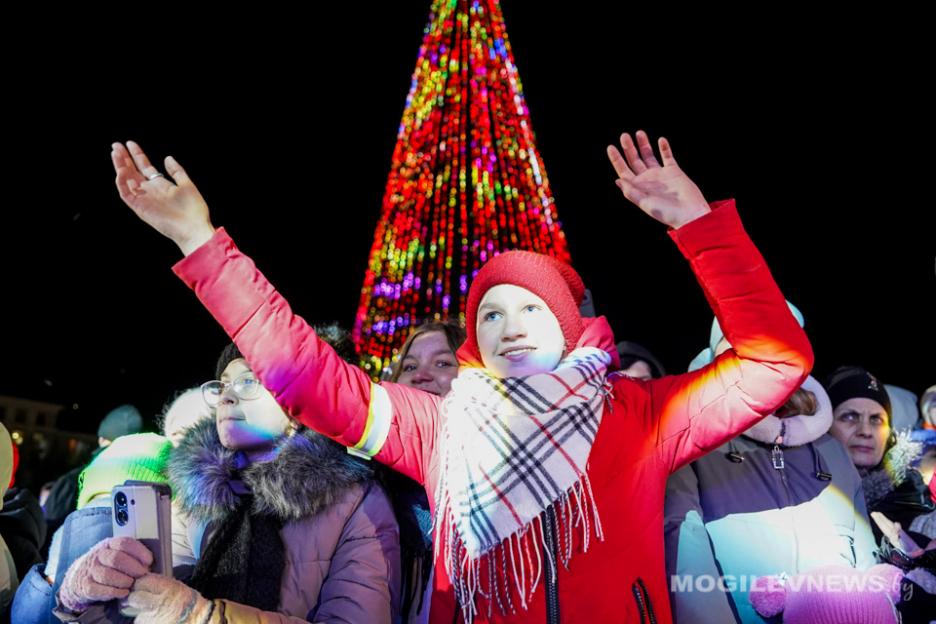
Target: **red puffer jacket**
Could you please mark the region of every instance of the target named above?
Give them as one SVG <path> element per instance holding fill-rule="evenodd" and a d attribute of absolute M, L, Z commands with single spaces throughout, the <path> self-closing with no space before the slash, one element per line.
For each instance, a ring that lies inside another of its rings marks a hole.
<path fill-rule="evenodd" d="M 810 343 L 790 312 L 763 259 L 743 229 L 732 200 L 713 204 L 713 212 L 669 233 L 690 264 L 733 348 L 699 371 L 646 382 L 620 378 L 614 382 L 612 403 L 606 408 L 588 463 L 588 473 L 605 536 L 583 553 L 579 543 L 568 570 L 560 567 L 557 584 L 562 622 L 670 622 L 664 567 L 663 504 L 667 475 L 727 441 L 779 407 L 807 376 L 813 361 Z M 436 438 L 441 398 L 393 383 L 374 384 L 364 372 L 343 362 L 290 307 L 222 229 L 214 237 L 173 268 L 235 341 L 260 379 L 290 413 L 308 426 L 382 462 L 424 484 L 432 502 L 439 474 Z M 449 624 L 456 616 L 456 601 L 441 558 L 437 555 L 430 621 Z M 527 609 L 504 617 L 494 607 L 491 622 L 546 622 L 546 593 L 541 583 Z M 589 333 L 593 344 L 614 345 L 609 331 Z M 486 606 L 475 621 L 488 621 Z"/>

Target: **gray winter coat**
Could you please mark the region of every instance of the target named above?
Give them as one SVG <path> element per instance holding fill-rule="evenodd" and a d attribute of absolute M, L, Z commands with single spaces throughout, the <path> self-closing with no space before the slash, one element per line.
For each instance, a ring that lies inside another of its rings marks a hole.
<path fill-rule="evenodd" d="M 784 468 L 776 469 L 772 452 L 781 421 L 772 415 L 726 445 L 673 474 L 668 481 L 665 509 L 666 556 L 674 619 L 678 623 L 764 622 L 747 600 L 750 583 L 755 577 L 784 573 L 795 575 L 823 565 L 841 565 L 862 569 L 873 566 L 875 546 L 868 520 L 861 479 L 843 445 L 825 433 L 831 423 L 832 411 L 825 391 L 810 377 L 803 387 L 814 392 L 819 400 L 819 412 L 812 416 L 793 416 L 785 420 L 785 443 L 780 448 Z"/>

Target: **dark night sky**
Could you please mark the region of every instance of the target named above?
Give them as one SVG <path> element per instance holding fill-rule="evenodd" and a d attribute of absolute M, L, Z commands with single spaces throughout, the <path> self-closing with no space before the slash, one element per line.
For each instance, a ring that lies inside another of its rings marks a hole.
<path fill-rule="evenodd" d="M 130 400 L 152 415 L 174 391 L 208 380 L 226 337 L 169 268 L 180 256 L 174 245 L 137 220 L 116 195 L 109 155 L 112 140 L 137 139 L 155 160 L 171 153 L 185 166 L 208 200 L 215 225 L 224 225 L 298 311 L 311 322 L 353 320 L 397 130 L 428 11 L 428 2 L 391 2 L 368 7 L 322 5 L 302 20 L 238 15 L 206 36 L 200 23 L 134 39 L 121 29 L 99 37 L 47 33 L 55 62 L 20 63 L 9 78 L 6 123 L 8 162 L 2 253 L 7 278 L 0 320 L 5 330 L 0 393 L 79 405 L 68 413 L 68 428 L 93 429 L 104 410 Z M 901 43 L 881 45 L 892 25 L 877 15 L 866 24 L 823 24 L 777 14 L 754 28 L 696 26 L 679 31 L 624 7 L 557 11 L 542 3 L 504 1 L 505 18 L 540 149 L 576 265 L 619 337 L 645 343 L 674 371 L 680 371 L 707 341 L 711 314 L 689 270 L 662 227 L 621 198 L 603 150 L 621 131 L 642 129 L 669 137 L 680 162 L 710 200 L 734 196 L 749 231 L 788 298 L 804 310 L 820 377 L 840 363 L 862 363 L 884 380 L 919 392 L 936 381 L 935 347 L 934 207 L 929 196 L 932 101 L 923 95 L 930 75 L 912 32 Z"/>

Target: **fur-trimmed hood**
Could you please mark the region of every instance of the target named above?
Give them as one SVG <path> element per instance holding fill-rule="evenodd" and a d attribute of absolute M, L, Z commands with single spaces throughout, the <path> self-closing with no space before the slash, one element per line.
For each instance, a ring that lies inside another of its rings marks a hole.
<path fill-rule="evenodd" d="M 815 395 L 818 404 L 816 413 L 812 415 L 797 414 L 781 419 L 772 414 L 760 421 L 742 434 L 758 442 L 766 444 L 773 444 L 781 431 L 781 426 L 785 427 L 783 446 L 788 447 L 796 447 L 813 442 L 828 431 L 833 422 L 833 409 L 828 395 L 820 383 L 809 375 L 800 388 L 811 392 Z"/>
<path fill-rule="evenodd" d="M 345 448 L 322 435 L 305 428 L 279 442 L 277 455 L 273 461 L 250 464 L 243 453 L 223 447 L 212 419 L 203 421 L 190 429 L 178 447 L 172 451 L 169 466 L 170 482 L 177 501 L 183 512 L 195 519 L 206 522 L 220 521 L 238 506 L 240 495 L 246 490 L 253 494 L 253 511 L 260 514 L 271 515 L 286 523 L 315 515 L 336 502 L 347 488 L 372 478 L 372 469 L 348 454 Z"/>

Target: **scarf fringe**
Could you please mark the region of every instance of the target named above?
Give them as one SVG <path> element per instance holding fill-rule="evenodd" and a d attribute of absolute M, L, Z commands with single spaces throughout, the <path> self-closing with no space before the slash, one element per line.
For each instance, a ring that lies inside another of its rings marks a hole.
<path fill-rule="evenodd" d="M 559 563 L 568 571 L 576 533 L 580 531 L 581 552 L 587 552 L 592 543 L 592 533 L 599 542 L 605 540 L 597 505 L 587 473 L 583 473 L 571 489 L 552 504 L 554 522 L 552 527 L 556 540 L 557 557 L 545 547 L 545 512 L 473 560 L 458 535 L 449 500 L 445 500 L 438 517 L 448 521 L 435 523 L 435 547 L 443 550 L 443 561 L 466 623 L 470 623 L 483 609 L 490 618 L 495 608 L 502 616 L 515 615 L 514 597 L 518 599 L 520 609 L 527 610 L 543 577 L 544 565 L 549 567 L 551 578 L 556 579 Z M 542 556 L 546 550 L 545 563 Z"/>

